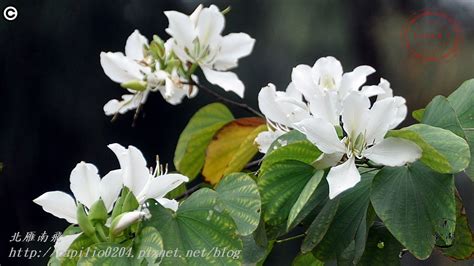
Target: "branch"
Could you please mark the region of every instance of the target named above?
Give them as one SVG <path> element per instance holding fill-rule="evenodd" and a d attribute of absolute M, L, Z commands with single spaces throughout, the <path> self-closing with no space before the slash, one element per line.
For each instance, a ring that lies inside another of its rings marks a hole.
<path fill-rule="evenodd" d="M 220 101 L 226 103 L 236 106 L 245 110 L 259 117 L 264 118 L 266 117 L 258 111 L 244 103 L 242 103 L 228 99 L 221 95 L 215 92 L 211 89 L 207 87 L 200 84 L 193 82 L 191 78 L 189 82 L 190 83 L 182 83 L 184 84 L 193 85 L 197 86 L 200 90 L 202 90 L 215 97 Z"/>
<path fill-rule="evenodd" d="M 303 233 L 303 234 L 298 235 L 283 239 L 274 241 L 277 243 L 281 243 L 296 239 L 298 239 L 302 237 L 304 237 L 307 235 Z"/>

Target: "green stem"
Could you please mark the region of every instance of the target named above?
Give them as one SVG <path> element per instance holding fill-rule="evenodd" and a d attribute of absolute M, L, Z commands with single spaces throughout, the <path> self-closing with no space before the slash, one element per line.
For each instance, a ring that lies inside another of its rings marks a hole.
<path fill-rule="evenodd" d="M 274 241 L 277 243 L 281 243 L 297 239 L 301 238 L 306 236 L 306 234 L 302 234 L 298 235 L 287 238 L 279 240 Z"/>

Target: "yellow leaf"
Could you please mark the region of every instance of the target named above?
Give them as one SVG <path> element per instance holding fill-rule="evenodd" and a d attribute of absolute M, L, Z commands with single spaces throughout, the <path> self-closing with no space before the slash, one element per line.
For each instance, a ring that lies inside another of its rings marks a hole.
<path fill-rule="evenodd" d="M 202 173 L 206 180 L 212 184 L 217 184 L 223 176 L 233 172 L 241 171 L 245 166 L 255 155 L 258 151 L 257 147 L 254 143 L 256 136 L 261 132 L 266 130 L 265 120 L 254 117 L 249 118 L 243 118 L 234 120 L 223 127 L 215 134 L 207 149 L 204 167 Z"/>

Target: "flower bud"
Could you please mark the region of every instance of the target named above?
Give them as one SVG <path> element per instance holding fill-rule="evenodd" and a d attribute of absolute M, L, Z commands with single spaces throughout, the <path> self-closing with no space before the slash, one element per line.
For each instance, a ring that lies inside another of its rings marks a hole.
<path fill-rule="evenodd" d="M 126 212 L 121 214 L 114 219 L 111 226 L 110 233 L 112 236 L 116 236 L 131 225 L 138 221 L 147 215 L 146 214 L 146 213 L 142 211 L 134 211 L 130 212 Z"/>

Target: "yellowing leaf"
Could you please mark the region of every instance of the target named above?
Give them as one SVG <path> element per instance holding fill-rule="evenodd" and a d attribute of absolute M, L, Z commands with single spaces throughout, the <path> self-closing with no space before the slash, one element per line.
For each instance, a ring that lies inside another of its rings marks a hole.
<path fill-rule="evenodd" d="M 224 175 L 242 170 L 249 161 L 254 157 L 258 150 L 254 142 L 257 135 L 266 129 L 265 121 L 260 118 L 253 118 L 243 118 L 234 120 L 223 127 L 215 134 L 207 149 L 206 154 L 204 167 L 202 173 L 206 180 L 212 184 L 217 184 Z"/>

